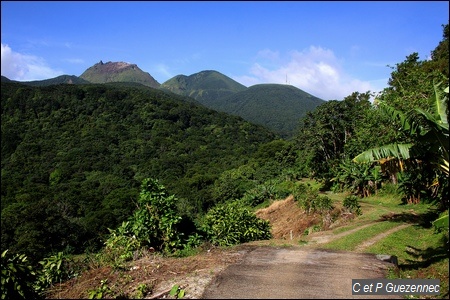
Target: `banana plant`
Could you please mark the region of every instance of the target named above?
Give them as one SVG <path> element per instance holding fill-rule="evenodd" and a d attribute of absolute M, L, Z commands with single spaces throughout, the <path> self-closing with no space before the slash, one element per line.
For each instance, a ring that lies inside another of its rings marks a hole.
<path fill-rule="evenodd" d="M 420 109 L 415 110 L 422 116 L 429 130 L 424 135 L 424 140 L 431 142 L 434 147 L 433 151 L 438 154 L 436 164 L 444 173 L 448 178 L 449 174 L 449 126 L 447 116 L 446 106 L 448 106 L 448 101 L 449 85 L 442 91 L 438 89 L 439 84 L 434 86 L 435 93 L 434 97 L 435 103 L 435 110 L 433 114 L 427 111 Z"/>
<path fill-rule="evenodd" d="M 371 196 L 372 191 L 376 191 L 374 185 L 378 183 L 374 183 L 374 172 L 375 172 L 370 163 L 364 164 L 357 164 L 349 160 L 343 160 L 339 166 L 337 174 L 331 181 L 334 181 L 342 187 L 348 189 L 354 193 L 363 197 Z M 381 174 L 379 172 L 375 174 L 377 176 L 377 180 L 381 179 Z"/>
<path fill-rule="evenodd" d="M 449 88 L 448 86 L 443 90 L 439 89 L 442 83 L 434 84 L 434 94 L 432 99 L 434 106 L 431 112 L 416 108 L 413 115 L 409 116 L 381 102 L 381 109 L 393 120 L 399 121 L 401 125 L 401 129 L 412 139 L 413 143 L 395 143 L 368 150 L 360 154 L 353 159 L 354 162 L 378 162 L 385 171 L 387 166 L 391 166 L 391 173 L 396 173 L 403 170 L 405 164 L 416 165 L 426 163 L 431 165 L 435 174 L 435 183 L 444 176 L 448 179 L 449 174 L 448 170 L 449 162 L 448 149 L 449 151 L 449 131 L 447 115 L 448 97 Z M 419 149 L 426 149 L 426 155 L 418 156 Z M 448 209 L 448 203 L 443 205 Z M 416 195 L 405 195 L 415 197 Z"/>
<path fill-rule="evenodd" d="M 413 143 L 394 143 L 371 149 L 365 151 L 356 156 L 353 160 L 355 162 L 379 162 L 382 167 L 386 167 L 390 163 L 391 167 L 394 165 L 398 171 L 402 171 L 406 162 L 414 157 L 414 151 L 416 146 L 427 143 L 431 146 L 430 150 L 435 154 L 428 157 L 430 161 L 448 176 L 449 156 L 448 157 L 449 144 L 448 140 L 449 136 L 449 131 L 446 108 L 448 101 L 449 86 L 443 92 L 439 89 L 440 83 L 434 85 L 435 94 L 433 95 L 435 106 L 433 112 L 428 112 L 421 109 L 415 109 L 416 113 L 424 122 L 426 126 L 419 124 L 416 120 L 389 106 L 383 103 L 379 103 L 382 110 L 394 120 L 399 120 L 403 130 L 407 132 L 416 141 Z M 392 164 L 393 160 L 396 163 Z"/>

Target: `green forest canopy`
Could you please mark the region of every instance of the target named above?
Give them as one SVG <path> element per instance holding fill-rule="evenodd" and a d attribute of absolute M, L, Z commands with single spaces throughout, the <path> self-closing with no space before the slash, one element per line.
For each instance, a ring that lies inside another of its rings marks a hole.
<path fill-rule="evenodd" d="M 420 61 L 417 53 L 410 54 L 406 60 L 393 67 L 388 87 L 371 103 L 371 93 L 353 93 L 341 101 L 327 101 L 299 121 L 299 129 L 293 140 L 282 140 L 266 129 L 232 116 L 197 105 L 189 99 L 157 90 L 121 85 L 90 84 L 86 85 L 54 85 L 46 87 L 32 87 L 12 82 L 2 82 L 1 98 L 2 130 L 1 142 L 2 251 L 9 248 L 13 252 L 24 252 L 36 260 L 61 250 L 71 253 L 96 250 L 101 246 L 108 228 L 115 228 L 132 214 L 135 207 L 141 181 L 149 177 L 158 178 L 170 192 L 179 198 L 177 205 L 188 229 L 196 219 L 218 203 L 239 199 L 249 190 L 274 178 L 295 179 L 301 176 L 314 177 L 329 186 L 337 184 L 341 187 L 351 188 L 353 183 L 333 181 L 333 178 L 346 178 L 342 172 L 354 156 L 370 148 L 394 142 L 414 142 L 414 137 L 398 131 L 398 124 L 392 123 L 381 113 L 376 104 L 381 101 L 407 114 L 417 107 L 427 111 L 431 105 L 435 82 L 448 83 L 448 23 L 444 28 L 443 39 L 432 53 L 432 60 Z M 407 170 L 404 180 L 417 190 L 423 193 L 423 201 L 432 201 L 438 197 L 448 204 L 448 182 L 439 181 L 438 190 L 430 191 L 427 186 L 436 178 L 442 179 L 441 175 L 419 164 L 416 168 Z M 385 172 L 383 180 L 390 180 Z"/>

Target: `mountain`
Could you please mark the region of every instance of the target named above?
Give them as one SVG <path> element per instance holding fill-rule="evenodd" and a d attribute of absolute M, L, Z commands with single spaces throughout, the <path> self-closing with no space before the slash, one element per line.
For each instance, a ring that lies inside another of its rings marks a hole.
<path fill-rule="evenodd" d="M 1 78 L 1 82 L 13 82 L 13 81 L 6 77 L 2 75 Z"/>
<path fill-rule="evenodd" d="M 300 119 L 305 116 L 307 112 L 312 111 L 318 106 L 326 102 L 325 101 L 291 85 L 273 84 L 259 84 L 250 87 L 243 91 L 209 103 L 208 107 L 234 115 L 239 116 L 250 122 L 262 125 L 270 129 L 283 137 L 292 137 Z"/>
<path fill-rule="evenodd" d="M 123 62 L 110 62 L 104 63 L 101 61 L 88 69 L 80 75 L 80 78 L 92 83 L 99 83 L 122 82 L 131 82 L 138 83 L 154 88 L 159 88 L 160 83 L 155 80 L 149 73 L 143 71 L 135 64 L 131 64 Z"/>
<path fill-rule="evenodd" d="M 102 246 L 102 236 L 109 233 L 107 228 L 115 228 L 130 216 L 143 179 L 149 177 L 159 179 L 164 186 L 179 198 L 180 211 L 193 218 L 196 213 L 203 213 L 217 201 L 214 195 L 214 183 L 224 171 L 241 166 L 264 144 L 273 140 L 276 136 L 264 127 L 247 122 L 241 118 L 194 104 L 184 97 L 156 89 L 139 86 L 133 87 L 108 84 L 91 84 L 81 85 L 67 84 L 39 87 L 29 86 L 15 82 L 1 82 L 1 165 L 1 191 L 2 251 L 8 248 L 40 259 L 51 251 L 67 249 L 77 249 L 82 251 Z"/>
<path fill-rule="evenodd" d="M 4 76 L 1 76 L 1 82 L 13 82 L 27 85 L 32 86 L 45 86 L 61 84 L 89 84 L 89 82 L 74 75 L 62 75 L 57 77 L 49 79 L 42 80 L 28 81 L 21 81 L 11 80 Z"/>
<path fill-rule="evenodd" d="M 264 126 L 283 137 L 292 137 L 300 119 L 325 101 L 307 93 L 293 86 L 277 84 L 261 84 L 252 86 L 248 88 L 228 77 L 214 70 L 207 70 L 187 76 L 183 75 L 178 75 L 161 84 L 160 89 L 173 92 L 173 93 L 190 97 L 207 107 L 216 110 L 239 116 L 250 122 Z"/>
<path fill-rule="evenodd" d="M 212 70 L 205 70 L 188 76 L 184 75 L 178 75 L 161 84 L 160 88 L 181 95 L 193 98 L 205 106 L 210 107 L 210 103 L 222 98 L 229 96 L 247 89 L 245 86 L 224 75 L 219 72 Z"/>
<path fill-rule="evenodd" d="M 88 69 L 78 77 L 66 75 L 46 80 L 26 82 L 21 83 L 34 86 L 45 86 L 55 84 L 69 83 L 78 84 L 96 83 L 121 86 L 149 88 L 158 88 L 164 92 L 168 92 L 178 95 L 185 96 L 185 101 L 201 104 L 208 108 L 238 116 L 250 122 L 264 126 L 284 138 L 288 138 L 293 135 L 300 119 L 308 112 L 313 110 L 325 101 L 292 86 L 276 84 L 265 84 L 255 85 L 248 88 L 223 74 L 214 70 L 205 70 L 188 76 L 184 75 L 178 75 L 160 84 L 148 73 L 141 70 L 137 65 L 123 62 L 109 62 L 105 63 L 101 61 Z M 9 79 L 2 77 L 3 82 Z"/>
<path fill-rule="evenodd" d="M 89 82 L 81 78 L 74 75 L 62 75 L 57 77 L 49 79 L 32 81 L 20 82 L 21 83 L 26 85 L 35 86 L 45 86 L 61 84 L 89 84 Z"/>

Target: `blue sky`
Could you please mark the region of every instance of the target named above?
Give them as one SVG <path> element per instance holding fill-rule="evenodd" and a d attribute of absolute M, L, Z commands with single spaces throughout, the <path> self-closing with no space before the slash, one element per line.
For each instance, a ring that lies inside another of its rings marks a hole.
<path fill-rule="evenodd" d="M 275 1 L 214 1 L 210 2 L 168 1 L 98 1 L 59 1 L 1 1 L 1 74 L 11 79 L 22 81 L 48 79 L 64 74 L 80 76 L 87 68 L 98 62 L 119 61 L 134 63 L 161 83 L 179 74 L 189 75 L 205 70 L 216 70 L 247 86 L 262 83 L 288 83 L 325 100 L 342 99 L 355 91 L 379 91 L 385 87 L 392 71 L 389 67 L 401 62 L 410 54 L 417 51 L 421 59 L 428 59 L 431 52 L 443 38 L 442 25 L 449 22 L 449 1 L 398 1 L 374 2 L 314 1 L 309 2 Z"/>

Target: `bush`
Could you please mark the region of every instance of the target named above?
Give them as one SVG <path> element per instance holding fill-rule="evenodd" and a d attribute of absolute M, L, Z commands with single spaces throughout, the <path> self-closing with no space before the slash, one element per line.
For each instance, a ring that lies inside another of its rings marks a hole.
<path fill-rule="evenodd" d="M 390 182 L 386 182 L 382 184 L 382 187 L 378 194 L 381 196 L 397 196 L 402 195 L 401 191 L 398 189 L 398 185 Z"/>
<path fill-rule="evenodd" d="M 63 252 L 59 252 L 58 254 L 45 258 L 38 263 L 43 267 L 38 273 L 37 280 L 35 284 L 35 290 L 42 295 L 43 291 L 55 283 L 64 281 L 76 275 L 73 267 L 73 262 L 64 256 Z"/>
<path fill-rule="evenodd" d="M 267 200 L 274 200 L 276 196 L 276 190 L 274 185 L 269 183 L 267 184 L 263 184 L 259 185 L 252 189 L 251 189 L 245 193 L 242 199 L 243 202 L 247 205 L 254 207 L 262 203 Z"/>
<path fill-rule="evenodd" d="M 319 195 L 315 200 L 313 209 L 322 213 L 325 212 L 331 211 L 333 208 L 332 201 L 328 196 L 324 195 Z"/>
<path fill-rule="evenodd" d="M 108 259 L 118 263 L 132 259 L 136 250 L 144 246 L 151 247 L 169 252 L 175 250 L 181 246 L 181 234 L 176 227 L 180 223 L 181 218 L 177 213 L 175 196 L 167 194 L 164 186 L 154 179 L 144 179 L 141 186 L 141 190 L 138 201 L 138 208 L 127 222 L 123 222 L 121 226 L 115 230 L 110 230 L 110 235 L 106 243 L 105 253 Z"/>
<path fill-rule="evenodd" d="M 109 237 L 105 243 L 105 248 L 103 252 L 103 259 L 109 262 L 114 262 L 115 264 L 119 264 L 122 262 L 128 261 L 132 259 L 135 252 L 141 247 L 141 243 L 136 237 L 133 233 L 132 228 L 129 221 L 127 222 L 123 222 L 122 225 L 115 230 L 110 230 L 110 234 Z"/>
<path fill-rule="evenodd" d="M 268 221 L 257 218 L 256 215 L 247 208 L 246 208 L 240 201 L 233 201 L 211 208 L 205 216 L 202 224 L 201 229 L 205 234 L 207 238 L 212 244 L 222 246 L 229 246 L 256 240 L 271 239 L 270 226 Z"/>
<path fill-rule="evenodd" d="M 278 199 L 284 199 L 293 193 L 294 187 L 295 189 L 296 184 L 292 181 L 279 180 L 276 185 L 276 195 Z"/>
<path fill-rule="evenodd" d="M 173 254 L 173 256 L 178 257 L 185 257 L 197 254 L 201 251 L 201 247 L 205 242 L 203 236 L 202 236 L 197 233 L 192 233 L 188 238 L 183 244 L 183 249 L 176 250 Z"/>
<path fill-rule="evenodd" d="M 305 211 L 308 214 L 316 212 L 324 213 L 333 209 L 332 201 L 328 196 L 324 195 L 319 195 L 317 190 L 312 188 L 308 185 L 300 183 L 297 187 L 294 192 L 294 198 Z"/>
<path fill-rule="evenodd" d="M 354 195 L 350 195 L 345 198 L 343 202 L 343 206 L 351 213 L 353 213 L 357 215 L 361 215 L 362 214 L 361 207 L 358 201 L 358 197 Z"/>
<path fill-rule="evenodd" d="M 6 249 L 1 255 L 1 285 L 2 299 L 32 299 L 39 298 L 33 287 L 33 283 L 35 279 L 35 273 L 32 269 L 32 267 L 28 262 L 27 256 L 20 254 L 10 255 Z"/>

